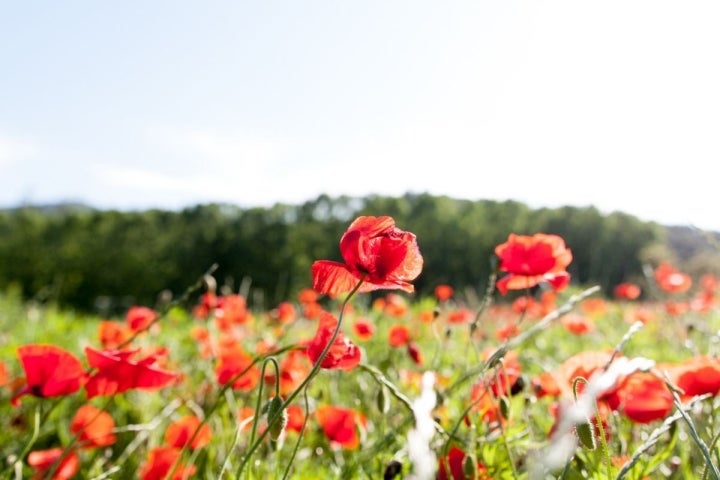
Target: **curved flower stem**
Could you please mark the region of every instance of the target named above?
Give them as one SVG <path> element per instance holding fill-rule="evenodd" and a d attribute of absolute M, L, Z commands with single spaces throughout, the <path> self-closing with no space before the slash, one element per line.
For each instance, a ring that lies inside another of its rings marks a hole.
<path fill-rule="evenodd" d="M 364 275 L 347 295 L 342 304 L 336 327 L 327 344 L 310 371 L 308 375 L 298 387 L 290 393 L 276 413 L 271 417 L 268 418 L 268 425 L 266 429 L 260 433 L 255 441 L 251 443 L 236 473 L 236 479 L 239 479 L 242 472 L 253 454 L 270 430 L 270 428 L 275 422 L 279 420 L 282 413 L 292 402 L 298 396 L 300 392 L 308 386 L 311 381 L 318 373 L 325 358 L 332 347 L 341 329 L 343 316 L 347 305 L 349 301 L 358 290 L 365 280 L 366 275 Z"/>
<path fill-rule="evenodd" d="M 247 373 L 256 364 L 261 361 L 266 361 L 270 355 L 277 355 L 296 348 L 293 344 L 275 350 L 270 354 L 257 356 L 253 360 L 246 368 L 229 379 L 218 392 L 217 399 L 211 406 L 199 423 L 195 430 L 188 440 L 183 446 L 180 453 L 165 478 L 166 479 L 172 478 L 179 465 L 182 458 L 196 437 L 212 415 L 222 402 L 225 393 L 232 388 L 233 383 Z M 240 431 L 238 430 L 233 446 L 237 443 L 239 437 Z M 221 471 L 226 469 L 227 462 L 225 462 Z"/>
<path fill-rule="evenodd" d="M 258 389 L 258 395 L 251 433 L 250 440 L 251 444 L 253 442 L 257 433 L 257 426 L 259 422 L 261 407 L 263 388 L 264 382 L 261 381 Z M 265 370 L 269 362 L 273 364 L 275 371 L 275 395 L 279 397 L 280 368 L 277 360 L 273 357 L 269 357 L 263 360 L 260 378 L 265 380 Z"/>

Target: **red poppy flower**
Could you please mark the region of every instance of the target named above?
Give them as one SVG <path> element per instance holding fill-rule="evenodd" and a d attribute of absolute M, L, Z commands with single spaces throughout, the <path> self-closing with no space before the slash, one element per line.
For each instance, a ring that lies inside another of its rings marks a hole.
<path fill-rule="evenodd" d="M 201 419 L 194 415 L 187 415 L 172 423 L 168 427 L 165 434 L 165 445 L 182 449 L 187 443 L 192 451 L 203 447 L 210 443 L 212 436 L 212 431 L 206 423 L 201 426 Z M 194 434 L 195 436 L 190 444 L 189 443 Z M 199 428 L 199 432 L 195 433 Z"/>
<path fill-rule="evenodd" d="M 391 326 L 388 333 L 388 343 L 393 347 L 398 347 L 403 346 L 409 343 L 411 338 L 410 332 L 409 328 L 405 325 L 400 324 L 396 324 Z"/>
<path fill-rule="evenodd" d="M 453 324 L 468 323 L 472 321 L 475 317 L 475 313 L 471 310 L 467 308 L 459 308 L 461 309 L 456 309 L 448 313 L 447 320 L 448 322 Z"/>
<path fill-rule="evenodd" d="M 345 334 L 340 331 L 320 366 L 326 369 L 342 369 L 348 371 L 358 365 L 361 359 L 361 352 L 359 348 L 343 335 Z M 337 325 L 338 321 L 333 315 L 327 312 L 323 312 L 319 321 L 315 337 L 308 343 L 306 353 L 314 365 L 318 360 L 323 351 L 328 344 Z"/>
<path fill-rule="evenodd" d="M 605 399 L 608 405 L 614 410 L 619 411 L 632 421 L 638 423 L 649 423 L 656 420 L 664 419 L 673 409 L 673 397 L 664 382 L 651 373 L 645 372 L 636 372 L 629 376 L 611 393 Z"/>
<path fill-rule="evenodd" d="M 232 294 L 217 298 L 217 305 L 214 312 L 219 327 L 224 330 L 235 324 L 246 324 L 252 316 L 247 308 L 247 303 L 244 296 L 237 294 Z"/>
<path fill-rule="evenodd" d="M 323 260 L 316 261 L 312 266 L 313 287 L 317 292 L 334 296 L 351 291 L 363 277 L 364 281 L 358 292 L 368 292 L 380 289 L 399 289 L 412 293 L 415 287 L 410 283 L 421 273 L 423 262 L 414 234 L 398 229 L 395 225 L 395 221 L 390 217 L 361 216 L 354 221 L 340 239 L 340 251 L 345 263 Z"/>
<path fill-rule="evenodd" d="M 153 310 L 147 307 L 141 306 L 133 306 L 127 311 L 125 320 L 128 327 L 134 332 L 145 330 L 157 319 L 157 313 Z"/>
<path fill-rule="evenodd" d="M 444 302 L 448 300 L 452 297 L 454 293 L 454 289 L 449 285 L 445 284 L 441 284 L 436 286 L 434 290 L 434 294 L 438 302 Z"/>
<path fill-rule="evenodd" d="M 346 449 L 355 449 L 359 446 L 360 440 L 358 433 L 358 428 L 365 428 L 367 421 L 366 417 L 361 413 L 355 410 L 327 405 L 317 407 L 316 416 L 320 425 L 331 444 L 339 445 Z"/>
<path fill-rule="evenodd" d="M 121 345 L 126 344 L 133 334 L 133 330 L 125 324 L 118 322 L 106 320 L 99 323 L 99 339 L 103 349 L 110 350 L 116 349 Z"/>
<path fill-rule="evenodd" d="M 303 288 L 298 294 L 298 301 L 303 305 L 314 303 L 318 302 L 318 293 L 311 288 Z"/>
<path fill-rule="evenodd" d="M 85 404 L 78 409 L 70 424 L 70 429 L 72 433 L 78 435 L 78 440 L 83 447 L 88 448 L 103 447 L 111 445 L 116 442 L 116 437 L 113 431 L 115 427 L 115 422 L 110 414 L 90 404 Z"/>
<path fill-rule="evenodd" d="M 260 369 L 255 365 L 253 365 L 253 358 L 238 344 L 234 343 L 222 348 L 215 370 L 216 377 L 219 383 L 224 384 L 228 382 L 234 378 L 232 388 L 237 390 L 248 391 L 252 389 L 259 383 L 261 374 Z M 245 370 L 248 370 L 244 374 L 238 377 L 237 376 Z"/>
<path fill-rule="evenodd" d="M 146 462 L 140 471 L 140 480 L 180 480 L 189 478 L 195 473 L 196 469 L 194 465 L 186 466 L 180 465 L 175 471 L 172 477 L 168 478 L 167 476 L 176 462 L 180 457 L 181 449 L 168 446 L 161 446 L 153 449 L 148 452 L 148 456 Z"/>
<path fill-rule="evenodd" d="M 463 466 L 465 461 L 466 453 L 457 446 L 453 445 L 445 458 L 440 457 L 438 460 L 438 470 L 436 480 L 465 480 L 469 478 L 465 473 Z M 478 461 L 476 467 L 476 472 L 479 476 L 473 477 L 479 480 L 487 480 L 491 478 L 487 474 L 487 469 L 482 463 Z"/>
<path fill-rule="evenodd" d="M 33 479 L 68 480 L 72 478 L 78 473 L 80 465 L 80 461 L 76 452 L 70 452 L 64 457 L 62 457 L 64 449 L 59 447 L 30 452 L 27 459 L 28 464 L 33 468 L 34 472 Z M 55 471 L 51 477 L 46 476 L 54 467 Z"/>
<path fill-rule="evenodd" d="M 595 324 L 593 320 L 586 316 L 578 314 L 567 314 L 561 318 L 561 323 L 566 330 L 576 335 L 583 335 L 595 331 Z"/>
<path fill-rule="evenodd" d="M 290 323 L 294 321 L 297 316 L 297 312 L 294 305 L 290 302 L 285 301 L 280 303 L 277 307 L 270 312 L 271 317 L 281 323 Z"/>
<path fill-rule="evenodd" d="M 671 377 L 676 385 L 682 389 L 685 397 L 692 397 L 698 395 L 708 394 L 717 395 L 720 390 L 720 361 L 718 358 L 709 356 L 701 356 L 691 358 L 680 363 L 680 364 L 668 367 Z"/>
<path fill-rule="evenodd" d="M 624 282 L 615 286 L 613 291 L 615 298 L 619 299 L 632 300 L 639 298 L 641 291 L 640 287 L 636 284 L 628 282 Z"/>
<path fill-rule="evenodd" d="M 18 347 L 17 353 L 25 373 L 25 386 L 11 398 L 12 405 L 17 406 L 21 397 L 28 394 L 43 398 L 69 395 L 79 390 L 86 380 L 86 373 L 80 361 L 71 353 L 55 345 L 34 344 Z"/>
<path fill-rule="evenodd" d="M 504 296 L 508 290 L 519 290 L 531 288 L 542 282 L 547 282 L 556 290 L 561 290 L 568 286 L 570 280 L 570 276 L 566 269 L 572 260 L 572 253 L 565 245 L 564 239 L 556 235 L 539 233 L 532 236 L 510 234 L 506 242 L 497 246 L 494 251 L 500 260 L 499 270 L 508 273 L 497 282 L 497 287 Z"/>
<path fill-rule="evenodd" d="M 654 272 L 655 279 L 659 287 L 663 290 L 670 293 L 682 293 L 688 290 L 692 284 L 692 280 L 690 276 L 677 270 L 668 262 L 661 262 Z"/>
<path fill-rule="evenodd" d="M 319 318 L 320 315 L 323 310 L 322 306 L 316 302 L 309 303 L 303 304 L 303 311 L 302 313 L 305 318 L 311 320 Z"/>
<path fill-rule="evenodd" d="M 359 340 L 365 341 L 371 339 L 375 332 L 375 327 L 373 323 L 367 318 L 361 317 L 356 320 L 353 325 L 354 334 L 355 333 Z"/>
<path fill-rule="evenodd" d="M 290 405 L 287 409 L 288 419 L 286 427 L 287 431 L 294 431 L 300 433 L 302 430 L 303 425 L 305 421 L 305 415 L 304 411 L 300 406 L 296 405 Z"/>
<path fill-rule="evenodd" d="M 88 346 L 85 350 L 89 365 L 99 370 L 92 374 L 85 386 L 88 398 L 117 394 L 132 389 L 155 390 L 163 388 L 175 381 L 181 376 L 177 373 L 164 370 L 155 365 L 158 360 L 157 355 L 150 355 L 137 360 L 131 359 L 140 349 L 122 351 L 112 350 L 97 350 Z"/>
<path fill-rule="evenodd" d="M 568 398 L 572 398 L 573 394 L 572 390 L 573 384 L 577 378 L 581 377 L 589 380 L 594 373 L 599 369 L 605 368 L 614 354 L 610 349 L 605 351 L 582 351 L 568 358 L 553 372 L 548 372 L 551 376 L 555 383 L 551 390 L 559 390 L 561 396 Z M 584 388 L 585 384 L 581 381 L 577 386 L 578 392 L 582 392 Z M 550 378 L 544 378 L 544 384 L 550 385 Z"/>

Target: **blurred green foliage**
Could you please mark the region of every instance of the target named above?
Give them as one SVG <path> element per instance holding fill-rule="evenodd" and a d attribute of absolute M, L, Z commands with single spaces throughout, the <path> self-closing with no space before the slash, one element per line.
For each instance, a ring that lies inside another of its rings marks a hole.
<path fill-rule="evenodd" d="M 419 293 L 428 293 L 439 283 L 450 283 L 458 290 L 484 291 L 492 270 L 493 248 L 507 239 L 508 234 L 554 233 L 562 236 L 575 255 L 569 269 L 576 285 L 600 284 L 608 294 L 617 282 L 642 280 L 642 263 L 668 254 L 666 227 L 619 212 L 603 215 L 594 207 L 572 207 L 533 209 L 517 201 L 462 200 L 426 194 L 407 194 L 401 197 L 370 196 L 362 198 L 342 196 L 334 198 L 324 195 L 300 205 L 277 204 L 269 208 L 244 208 L 221 204 L 199 205 L 179 211 L 133 211 L 97 210 L 85 207 L 53 208 L 21 207 L 0 212 L 0 289 L 17 288 L 24 299 L 51 300 L 63 306 L 101 313 L 119 312 L 132 304 L 156 304 L 159 298 L 179 294 L 213 264 L 219 265 L 215 275 L 220 284 L 236 291 L 243 289 L 256 308 L 269 308 L 310 284 L 310 264 L 317 259 L 339 259 L 338 240 L 351 221 L 358 215 L 391 215 L 399 228 L 416 233 L 425 262 L 422 275 L 414 282 Z M 720 265 L 704 260 L 701 265 Z"/>

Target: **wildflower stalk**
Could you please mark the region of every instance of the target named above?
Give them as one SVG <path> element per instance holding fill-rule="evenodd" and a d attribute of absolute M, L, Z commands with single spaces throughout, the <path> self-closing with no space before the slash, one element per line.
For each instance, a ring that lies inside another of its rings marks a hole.
<path fill-rule="evenodd" d="M 275 394 L 278 398 L 280 394 L 279 388 L 280 374 L 280 368 L 277 360 L 273 357 L 269 357 L 263 360 L 260 378 L 265 379 L 265 370 L 268 363 L 272 363 L 275 370 Z M 261 381 L 258 390 L 258 395 L 251 433 L 250 440 L 251 444 L 254 440 L 257 432 L 257 426 L 259 423 L 259 418 L 261 410 L 261 406 L 264 381 Z M 270 428 L 270 424 L 268 424 L 268 428 Z"/>
<path fill-rule="evenodd" d="M 686 423 L 688 425 L 691 436 L 699 448 L 704 458 L 706 463 L 705 467 L 710 473 L 715 480 L 720 480 L 720 473 L 712 460 L 710 451 L 708 447 L 700 437 L 694 423 L 687 413 L 684 409 L 677 392 L 674 387 L 670 389 L 673 396 L 675 406 L 678 410 L 681 417 Z"/>
<path fill-rule="evenodd" d="M 615 480 L 622 480 L 631 470 L 643 455 L 655 445 L 656 445 L 661 435 L 669 431 L 678 420 L 682 419 L 685 411 L 690 409 L 697 403 L 711 396 L 707 394 L 701 396 L 697 396 L 685 405 L 681 405 L 677 412 L 672 415 L 667 417 L 660 426 L 653 430 L 645 442 L 638 448 L 630 459 L 622 467 L 615 478 Z"/>
<path fill-rule="evenodd" d="M 469 370 L 444 391 L 447 396 L 463 384 L 477 377 L 503 358 L 508 351 L 517 347 L 543 330 L 548 327 L 551 323 L 572 310 L 576 304 L 600 290 L 600 286 L 593 286 L 573 296 L 564 304 L 546 315 L 539 321 L 526 330 L 508 340 L 497 349 L 494 354 L 479 366 Z"/>
<path fill-rule="evenodd" d="M 283 410 L 287 408 L 303 389 L 307 388 L 312 380 L 320 371 L 322 363 L 332 347 L 341 329 L 345 309 L 349 301 L 359 289 L 365 279 L 365 274 L 348 294 L 341 305 L 340 312 L 336 327 L 327 344 L 313 366 L 308 375 L 295 390 L 290 393 L 274 416 L 268 418 L 268 428 L 259 434 L 255 441 L 251 443 L 236 473 L 235 479 L 239 479 L 249 460 L 269 432 L 272 425 L 279 420 Z"/>
<path fill-rule="evenodd" d="M 229 379 L 218 392 L 217 399 L 205 414 L 193 433 L 188 440 L 183 446 L 179 455 L 165 478 L 168 479 L 172 477 L 179 466 L 180 461 L 196 437 L 200 432 L 202 428 L 208 421 L 211 416 L 220 405 L 225 397 L 225 393 L 232 388 L 233 383 L 247 373 L 256 364 L 261 361 L 267 361 L 270 354 L 256 356 L 251 363 L 244 369 Z M 273 351 L 271 355 L 277 355 L 285 352 L 294 349 L 295 345 L 289 345 Z M 240 432 L 238 428 L 238 432 L 232 446 L 233 448 L 239 439 Z M 226 470 L 227 460 L 222 467 L 222 471 Z M 277 376 L 279 379 L 279 372 Z"/>
<path fill-rule="evenodd" d="M 13 463 L 9 467 L 7 472 L 6 479 L 11 479 L 13 470 L 17 464 L 21 463 L 31 449 L 37 439 L 39 435 L 41 420 L 41 413 L 40 415 L 41 406 L 42 405 L 38 404 L 35 410 L 33 417 L 33 429 L 31 437 L 21 453 Z"/>
<path fill-rule="evenodd" d="M 303 424 L 299 433 L 297 441 L 289 459 L 288 459 L 287 463 L 282 479 L 283 480 L 287 479 L 297 453 L 298 452 L 303 435 L 306 428 L 309 416 L 309 402 L 307 393 L 307 389 L 304 389 L 303 393 L 305 408 L 305 417 L 303 421 Z"/>

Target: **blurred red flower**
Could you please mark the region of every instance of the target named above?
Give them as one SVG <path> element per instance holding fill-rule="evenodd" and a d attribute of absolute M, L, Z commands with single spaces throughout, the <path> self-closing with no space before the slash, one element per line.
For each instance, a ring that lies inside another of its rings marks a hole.
<path fill-rule="evenodd" d="M 187 443 L 192 451 L 203 447 L 210 443 L 212 436 L 212 432 L 208 424 L 201 424 L 201 419 L 194 415 L 187 415 L 171 423 L 168 427 L 165 434 L 165 445 L 182 449 Z"/>
<path fill-rule="evenodd" d="M 157 319 L 157 313 L 153 310 L 147 307 L 141 306 L 133 306 L 127 311 L 125 320 L 128 327 L 134 332 L 145 330 Z"/>
<path fill-rule="evenodd" d="M 43 398 L 67 395 L 76 392 L 85 383 L 87 376 L 82 364 L 73 354 L 57 346 L 48 344 L 33 344 L 21 346 L 16 350 L 25 374 L 25 385 L 11 399 L 12 405 L 17 406 L 21 397 L 27 394 Z"/>
<path fill-rule="evenodd" d="M 232 343 L 222 347 L 215 369 L 216 378 L 221 385 L 233 380 L 232 388 L 237 390 L 248 391 L 253 389 L 260 381 L 261 372 L 257 365 L 254 365 L 252 357 L 237 343 Z"/>
<path fill-rule="evenodd" d="M 216 323 L 221 330 L 227 330 L 234 325 L 247 323 L 252 316 L 247 308 L 247 302 L 244 296 L 237 294 L 222 296 L 217 298 L 217 304 L 214 312 Z"/>
<path fill-rule="evenodd" d="M 63 457 L 64 448 L 59 447 L 56 447 L 44 450 L 38 450 L 30 452 L 27 458 L 28 465 L 32 467 L 34 471 L 33 480 L 37 479 L 64 480 L 68 480 L 74 477 L 78 473 L 80 465 L 80 461 L 76 452 L 70 452 Z M 54 467 L 55 470 L 51 477 L 47 476 Z"/>
<path fill-rule="evenodd" d="M 692 284 L 692 280 L 690 276 L 677 270 L 668 262 L 661 262 L 655 270 L 654 275 L 656 281 L 660 289 L 670 293 L 682 293 L 688 290 Z"/>
<path fill-rule="evenodd" d="M 449 285 L 445 284 L 441 284 L 436 286 L 434 290 L 434 294 L 438 302 L 444 302 L 448 300 L 452 297 L 454 293 L 454 289 Z"/>
<path fill-rule="evenodd" d="M 116 442 L 116 437 L 113 431 L 115 428 L 115 423 L 111 415 L 107 412 L 96 407 L 91 404 L 85 404 L 78 409 L 71 422 L 69 431 L 78 436 L 78 440 L 81 445 L 86 448 L 92 448 L 109 446 Z"/>
<path fill-rule="evenodd" d="M 463 468 L 466 456 L 465 452 L 454 444 L 450 449 L 447 456 L 438 458 L 438 470 L 436 480 L 465 480 L 473 477 L 467 476 Z M 488 480 L 492 477 L 487 476 L 487 469 L 479 460 L 476 465 L 476 475 L 473 480 Z"/>
<path fill-rule="evenodd" d="M 635 423 L 649 423 L 656 420 L 664 419 L 673 409 L 673 397 L 664 382 L 649 372 L 637 372 L 630 375 L 613 391 L 605 397 L 606 403 L 614 410 L 620 412 Z"/>
<path fill-rule="evenodd" d="M 364 341 L 368 340 L 372 338 L 375 332 L 375 326 L 368 318 L 360 317 L 354 322 L 353 327 L 354 332 L 360 341 Z"/>
<path fill-rule="evenodd" d="M 395 225 L 395 221 L 389 216 L 376 217 L 370 216 L 361 216 L 354 221 L 340 239 L 340 251 L 345 263 L 326 260 L 315 261 L 312 267 L 313 287 L 316 291 L 333 297 L 351 291 L 363 277 L 364 281 L 357 291 L 368 292 L 380 289 L 399 289 L 412 293 L 415 287 L 409 282 L 416 278 L 422 270 L 423 262 L 414 234 L 398 229 Z"/>
<path fill-rule="evenodd" d="M 596 331 L 595 330 L 595 322 L 590 318 L 583 315 L 570 313 L 561 317 L 561 323 L 567 331 L 576 335 L 582 335 Z"/>
<path fill-rule="evenodd" d="M 390 327 L 388 334 L 388 342 L 390 346 L 394 347 L 398 347 L 403 346 L 409 343 L 411 338 L 410 332 L 409 328 L 405 325 L 399 324 L 395 324 Z"/>
<path fill-rule="evenodd" d="M 285 301 L 277 305 L 277 307 L 270 312 L 271 317 L 279 322 L 284 324 L 293 322 L 297 317 L 297 312 L 294 305 L 291 302 Z"/>
<path fill-rule="evenodd" d="M 358 428 L 365 428 L 367 421 L 366 417 L 360 412 L 350 409 L 328 405 L 324 405 L 317 408 L 316 415 L 317 420 L 331 444 L 339 445 L 346 449 L 355 449 L 359 446 L 360 440 L 358 433 Z"/>
<path fill-rule="evenodd" d="M 103 349 L 110 350 L 116 349 L 122 345 L 127 343 L 133 334 L 133 330 L 126 324 L 108 320 L 100 322 L 99 329 L 99 340 Z"/>
<path fill-rule="evenodd" d="M 565 270 L 572 260 L 572 254 L 570 249 L 566 248 L 564 240 L 557 235 L 538 233 L 532 236 L 510 234 L 506 242 L 497 246 L 494 251 L 500 260 L 499 270 L 507 273 L 497 283 L 497 287 L 504 296 L 510 290 L 521 290 L 533 287 L 542 282 L 547 282 L 556 290 L 561 290 L 568 286 L 570 279 L 569 273 Z"/>
<path fill-rule="evenodd" d="M 684 397 L 689 398 L 698 395 L 708 394 L 717 395 L 720 390 L 720 359 L 710 356 L 699 356 L 690 358 L 675 365 L 668 366 L 669 375 L 672 381 L 684 391 Z"/>
<path fill-rule="evenodd" d="M 291 405 L 287 407 L 288 420 L 286 427 L 287 431 L 294 431 L 300 433 L 302 430 L 303 425 L 305 421 L 305 412 L 300 406 L 296 405 Z"/>
<path fill-rule="evenodd" d="M 158 355 L 149 355 L 136 361 L 131 358 L 138 353 L 139 349 L 122 351 L 114 350 L 97 350 L 88 346 L 85 350 L 89 365 L 99 370 L 90 376 L 85 386 L 88 398 L 118 394 L 131 389 L 156 390 L 163 388 L 175 381 L 181 376 L 177 373 L 161 369 L 156 364 L 158 360 Z"/>
<path fill-rule="evenodd" d="M 334 341 L 332 346 L 320 365 L 324 369 L 342 369 L 348 371 L 358 365 L 361 359 L 361 352 L 359 348 L 343 335 L 341 330 Z M 314 338 L 308 343 L 306 353 L 314 365 L 319 359 L 323 351 L 328 344 L 339 321 L 333 315 L 327 312 L 323 312 L 318 323 L 318 327 Z"/>
<path fill-rule="evenodd" d="M 196 468 L 192 465 L 186 467 L 181 465 L 177 468 L 171 477 L 167 477 L 175 463 L 179 460 L 181 453 L 181 449 L 169 446 L 160 446 L 149 451 L 146 461 L 141 470 L 140 475 L 140 480 L 180 480 L 189 478 L 195 473 Z"/>
<path fill-rule="evenodd" d="M 641 294 L 641 288 L 636 284 L 628 282 L 624 282 L 615 286 L 613 291 L 615 298 L 619 299 L 632 300 L 638 299 Z"/>

